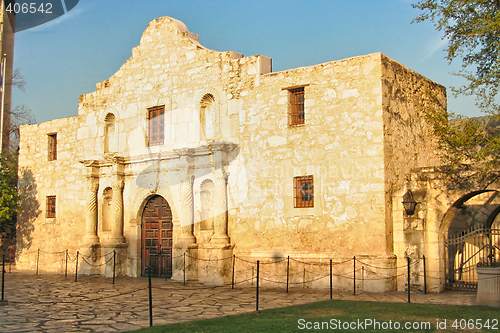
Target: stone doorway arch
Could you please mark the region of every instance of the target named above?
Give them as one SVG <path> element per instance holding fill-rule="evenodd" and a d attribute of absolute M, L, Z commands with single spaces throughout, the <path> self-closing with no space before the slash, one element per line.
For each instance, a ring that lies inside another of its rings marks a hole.
<path fill-rule="evenodd" d="M 151 265 L 152 271 L 152 276 L 170 278 L 172 274 L 173 224 L 172 219 L 172 212 L 169 204 L 161 195 L 154 195 L 148 199 L 144 207 L 141 217 L 141 253 L 142 261 L 141 273 L 143 276 L 147 275 L 147 267 Z"/>

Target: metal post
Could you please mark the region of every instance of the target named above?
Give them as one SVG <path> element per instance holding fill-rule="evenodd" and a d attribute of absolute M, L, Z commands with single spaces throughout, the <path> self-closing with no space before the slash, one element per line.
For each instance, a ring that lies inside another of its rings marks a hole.
<path fill-rule="evenodd" d="M 2 89 L 3 89 L 1 101 L 0 124 L 0 156 L 3 156 L 4 146 L 4 122 L 5 112 L 4 107 L 5 103 L 5 99 L 6 75 L 5 77 L 6 71 L 6 60 L 7 54 L 4 54 L 1 61 L 2 65 Z"/>
<path fill-rule="evenodd" d="M 4 299 L 4 292 L 5 274 L 5 253 L 2 257 L 2 282 L 1 297 L 2 302 Z"/>
<path fill-rule="evenodd" d="M 149 311 L 150 323 L 150 327 L 154 326 L 153 325 L 153 321 L 152 304 L 152 290 L 151 279 L 151 275 L 152 267 L 150 266 L 148 267 L 149 287 Z"/>
<path fill-rule="evenodd" d="M 68 260 L 68 249 L 66 249 L 65 254 L 65 277 L 67 277 Z"/>
<path fill-rule="evenodd" d="M 185 286 L 186 284 L 186 254 L 184 251 L 183 258 L 183 280 L 184 280 L 183 282 Z"/>
<path fill-rule="evenodd" d="M 75 276 L 75 282 L 77 282 L 78 268 L 78 263 L 79 251 L 77 251 L 76 259 L 76 263 Z"/>
<path fill-rule="evenodd" d="M 114 250 L 113 253 L 113 280 L 112 284 L 115 284 L 116 268 L 116 250 Z"/>
<path fill-rule="evenodd" d="M 303 288 L 305 288 L 305 280 L 306 270 L 304 267 L 303 274 Z"/>
<path fill-rule="evenodd" d="M 235 255 L 233 255 L 233 260 L 232 275 L 232 289 L 234 289 L 235 273 Z"/>
<path fill-rule="evenodd" d="M 364 266 L 362 266 L 362 291 L 364 291 L 364 274 L 365 276 L 364 272 L 365 274 Z"/>
<path fill-rule="evenodd" d="M 36 269 L 36 274 L 34 275 L 38 275 L 39 262 L 40 250 L 41 249 L 38 249 L 37 254 Z"/>
<path fill-rule="evenodd" d="M 354 255 L 353 261 L 353 265 L 354 269 L 353 267 L 354 279 L 354 288 L 353 286 L 354 291 L 354 295 L 356 295 L 356 259 Z"/>
<path fill-rule="evenodd" d="M 333 277 L 332 270 L 332 259 L 330 259 L 330 298 L 331 300 L 333 295 L 332 294 L 333 284 L 332 275 Z"/>
<path fill-rule="evenodd" d="M 261 261 L 257 260 L 257 272 L 256 289 L 256 310 L 257 312 L 259 308 L 258 304 L 259 306 L 259 268 L 260 262 Z"/>
<path fill-rule="evenodd" d="M 410 259 L 411 258 L 407 257 L 407 272 L 408 276 L 407 280 L 408 288 L 408 303 L 411 303 L 410 298 Z"/>
<path fill-rule="evenodd" d="M 13 258 L 13 250 L 12 246 L 10 250 L 9 261 L 9 273 L 11 273 L 12 262 Z M 15 256 L 14 259 L 15 261 Z"/>
<path fill-rule="evenodd" d="M 423 257 L 423 264 L 424 280 L 424 294 L 427 294 L 427 287 L 426 270 L 426 259 L 424 254 Z"/>
<path fill-rule="evenodd" d="M 287 261 L 287 282 L 286 291 L 288 294 L 289 288 L 289 270 L 290 256 L 288 256 Z"/>

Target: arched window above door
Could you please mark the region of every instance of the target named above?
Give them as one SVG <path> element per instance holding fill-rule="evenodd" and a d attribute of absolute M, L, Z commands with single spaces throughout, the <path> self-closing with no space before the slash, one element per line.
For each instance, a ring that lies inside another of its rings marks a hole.
<path fill-rule="evenodd" d="M 115 115 L 111 113 L 108 113 L 105 118 L 104 137 L 104 153 L 116 152 L 117 150 L 117 145 L 115 119 Z"/>
<path fill-rule="evenodd" d="M 215 139 L 215 132 L 216 104 L 214 96 L 211 94 L 205 94 L 201 100 L 200 105 L 200 135 L 202 141 Z"/>

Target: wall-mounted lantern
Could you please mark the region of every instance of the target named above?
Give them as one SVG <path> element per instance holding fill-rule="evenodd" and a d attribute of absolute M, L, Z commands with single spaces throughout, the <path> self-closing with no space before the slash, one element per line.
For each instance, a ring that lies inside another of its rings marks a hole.
<path fill-rule="evenodd" d="M 404 196 L 403 197 L 403 202 L 402 202 L 407 215 L 410 215 L 408 216 L 414 215 L 417 203 L 414 198 L 411 190 L 408 190 Z"/>

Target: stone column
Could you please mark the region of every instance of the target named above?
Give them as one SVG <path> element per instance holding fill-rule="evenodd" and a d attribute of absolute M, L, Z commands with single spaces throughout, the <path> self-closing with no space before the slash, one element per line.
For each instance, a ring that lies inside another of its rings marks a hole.
<path fill-rule="evenodd" d="M 86 215 L 86 233 L 84 238 L 86 243 L 93 244 L 99 243 L 99 238 L 97 235 L 97 191 L 99 186 L 99 182 L 98 178 L 93 177 L 89 177 L 88 192 L 87 196 Z"/>
<path fill-rule="evenodd" d="M 179 237 L 179 243 L 185 246 L 193 245 L 196 241 L 195 237 L 193 234 L 194 214 L 193 199 L 193 188 L 194 176 L 188 176 L 181 184 L 181 191 L 182 209 L 183 215 L 181 221 L 181 234 Z"/>
<path fill-rule="evenodd" d="M 123 236 L 123 194 L 122 194 L 124 182 L 119 180 L 113 182 L 112 187 L 113 191 L 112 204 L 112 219 L 111 234 L 110 241 L 113 243 L 124 243 L 125 240 Z"/>
<path fill-rule="evenodd" d="M 214 173 L 214 186 L 215 186 L 213 199 L 214 209 L 214 235 L 211 240 L 212 243 L 217 244 L 229 244 L 230 240 L 227 234 L 227 184 L 228 173 L 223 170 L 219 170 Z"/>

